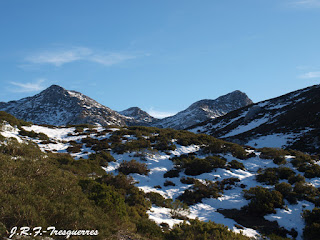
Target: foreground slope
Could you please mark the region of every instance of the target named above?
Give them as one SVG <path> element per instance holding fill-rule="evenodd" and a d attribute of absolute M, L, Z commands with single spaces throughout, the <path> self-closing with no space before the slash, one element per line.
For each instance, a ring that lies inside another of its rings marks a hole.
<path fill-rule="evenodd" d="M 193 125 L 204 121 L 222 116 L 233 110 L 249 105 L 253 103 L 246 94 L 238 90 L 222 96 L 221 96 L 214 100 L 208 99 L 201 100 L 194 103 L 186 109 L 180 112 L 173 116 L 164 118 L 159 120 L 155 122 L 152 126 L 164 128 L 183 129 L 187 128 Z"/>
<path fill-rule="evenodd" d="M 98 149 L 106 149 L 105 138 L 116 138 L 111 135 L 118 129 L 114 128 L 109 129 L 80 126 L 69 128 L 46 127 L 34 125 L 16 119 L 6 113 L 0 112 L 0 131 L 0 177 L 1 181 L 0 190 L 0 199 L 3 206 L 0 210 L 0 236 L 12 239 L 20 239 L 21 226 L 29 226 L 31 229 L 36 226 L 41 226 L 44 231 L 50 226 L 54 226 L 57 232 L 52 234 L 50 230 L 35 239 L 45 239 L 50 233 L 50 239 L 59 239 L 72 237 L 75 233 L 77 239 L 136 239 L 142 240 L 151 239 L 156 240 L 165 239 L 172 240 L 205 238 L 209 236 L 218 239 L 226 239 L 249 240 L 245 236 L 231 232 L 225 227 L 212 222 L 202 222 L 198 220 L 190 220 L 188 224 L 175 225 L 171 230 L 165 223 L 160 226 L 148 218 L 147 212 L 151 205 L 149 198 L 152 198 L 135 186 L 132 177 L 121 174 L 113 175 L 106 172 L 103 168 L 107 167 L 109 162 L 116 161 L 109 153 Z M 168 202 L 166 206 L 173 211 L 179 211 L 181 204 L 177 202 Z M 78 149 L 79 142 L 86 142 L 85 149 Z M 27 230 L 31 240 L 35 236 L 35 231 Z M 75 159 L 65 152 L 65 147 L 71 152 Z M 58 231 L 62 229 L 69 229 L 73 231 Z M 16 225 L 18 229 L 17 233 L 13 230 Z M 173 205 L 178 203 L 178 209 Z M 38 144 L 43 151 L 41 153 Z M 94 150 L 93 154 L 88 154 Z M 85 229 L 91 231 L 81 231 Z"/>
<path fill-rule="evenodd" d="M 320 221 L 316 216 L 319 203 L 320 172 L 319 159 L 299 152 L 273 149 L 246 149 L 236 144 L 225 142 L 204 134 L 195 134 L 185 131 L 140 127 L 121 128 L 114 127 L 77 126 L 69 128 L 48 127 L 35 125 L 23 126 L 18 129 L 7 123 L 2 126 L 1 135 L 7 138 L 13 137 L 20 141 L 30 140 L 37 143 L 42 151 L 61 153 L 70 153 L 72 157 L 78 160 L 73 163 L 69 160 L 61 160 L 62 167 L 76 172 L 83 169 L 90 174 L 91 178 L 95 176 L 99 179 L 100 172 L 89 165 L 84 168 L 81 164 L 95 163 L 101 166 L 105 173 L 111 173 L 120 178 L 124 174 L 133 178 L 136 186 L 143 190 L 144 198 L 149 199 L 153 205 L 147 212 L 149 218 L 155 221 L 165 229 L 169 227 L 174 228 L 165 234 L 164 239 L 184 239 L 190 235 L 193 240 L 198 235 L 205 234 L 198 229 L 207 229 L 211 221 L 226 225 L 230 229 L 236 232 L 242 232 L 248 236 L 277 234 L 278 236 L 301 239 L 314 239 L 312 233 L 319 231 L 317 227 L 309 223 Z M 221 239 L 228 239 L 228 237 L 222 237 L 208 230 L 207 235 Z M 201 222 L 193 221 L 196 217 L 203 221 L 208 222 L 208 226 L 203 226 Z M 139 204 L 142 199 L 134 197 L 131 203 Z M 188 220 L 192 227 L 182 224 L 183 220 Z M 116 188 L 122 188 L 123 184 L 117 183 Z M 109 183 L 117 181 L 107 177 Z M 178 223 L 183 225 L 173 226 Z"/>
<path fill-rule="evenodd" d="M 286 147 L 312 153 L 319 153 L 320 139 L 319 141 L 320 127 L 320 123 L 319 119 L 320 113 L 320 85 L 316 85 L 307 88 L 292 92 L 282 96 L 254 104 L 232 112 L 222 117 L 205 122 L 190 128 L 192 132 L 200 132 L 208 134 L 231 141 L 252 146 L 263 147 Z"/>

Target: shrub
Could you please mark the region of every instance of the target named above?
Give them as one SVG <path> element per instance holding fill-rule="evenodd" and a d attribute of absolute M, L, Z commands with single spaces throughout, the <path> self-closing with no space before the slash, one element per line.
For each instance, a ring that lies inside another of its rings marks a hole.
<path fill-rule="evenodd" d="M 179 240 L 184 239 L 193 240 L 204 239 L 225 240 L 249 240 L 249 238 L 241 234 L 234 233 L 234 232 L 229 230 L 226 226 L 209 221 L 207 222 L 203 222 L 197 219 L 193 220 L 189 219 L 189 223 L 185 222 L 174 226 L 170 232 L 165 233 L 166 239 L 171 240 Z"/>
<path fill-rule="evenodd" d="M 109 152 L 105 151 L 101 151 L 99 152 L 93 153 L 89 155 L 89 159 L 92 160 L 96 160 L 94 161 L 100 162 L 98 163 L 102 166 L 108 166 L 108 163 L 111 162 L 115 162 L 116 160 L 114 158 Z"/>
<path fill-rule="evenodd" d="M 305 177 L 299 174 L 298 175 L 292 176 L 291 175 L 288 179 L 288 181 L 290 184 L 294 184 L 298 182 L 305 182 Z"/>
<path fill-rule="evenodd" d="M 199 175 L 203 173 L 211 172 L 213 169 L 213 167 L 210 161 L 211 160 L 205 159 L 193 158 L 193 159 L 188 162 L 187 161 L 184 165 L 185 169 L 185 174 L 188 175 L 194 176 Z"/>
<path fill-rule="evenodd" d="M 118 171 L 126 175 L 133 173 L 136 173 L 142 175 L 148 175 L 149 171 L 150 171 L 145 163 L 141 163 L 133 159 L 134 160 L 128 161 L 123 161 L 120 165 L 118 169 Z"/>
<path fill-rule="evenodd" d="M 248 154 L 247 153 L 243 147 L 237 144 L 232 143 L 228 143 L 226 144 L 227 148 L 227 151 L 231 152 L 233 156 L 239 159 L 246 159 L 248 158 Z"/>
<path fill-rule="evenodd" d="M 188 205 L 178 200 L 176 200 L 170 204 L 171 211 L 170 212 L 172 218 L 177 219 L 184 220 L 188 220 L 188 219 L 185 215 L 191 214 L 190 213 L 190 211 Z"/>
<path fill-rule="evenodd" d="M 294 187 L 293 191 L 296 193 L 298 199 L 301 200 L 306 200 L 311 202 L 315 202 L 316 200 L 316 198 L 319 194 L 319 190 L 310 184 L 301 182 L 297 182 Z"/>
<path fill-rule="evenodd" d="M 188 178 L 182 177 L 180 180 L 181 183 L 186 184 L 194 184 L 196 180 L 195 178 L 187 177 Z"/>
<path fill-rule="evenodd" d="M 101 167 L 99 162 L 89 159 L 83 159 L 75 160 L 68 154 L 60 153 L 52 154 L 53 153 L 49 154 L 51 162 L 56 165 L 60 168 L 71 172 L 80 176 L 82 176 L 86 177 L 89 175 L 93 176 L 97 176 L 105 174 L 105 172 Z"/>
<path fill-rule="evenodd" d="M 230 162 L 229 163 L 230 168 L 236 169 L 240 169 L 245 170 L 245 168 L 243 164 L 243 163 L 240 162 L 236 160 L 233 160 Z"/>
<path fill-rule="evenodd" d="M 125 220 L 128 216 L 127 209 L 124 197 L 117 192 L 114 187 L 101 183 L 99 183 L 93 180 L 80 180 L 79 184 L 81 187 L 83 192 L 86 193 L 89 199 L 94 201 L 96 205 L 103 209 L 104 212 L 110 215 L 112 214 L 123 220 Z"/>
<path fill-rule="evenodd" d="M 137 230 L 138 232 L 143 234 L 149 238 L 154 239 L 155 237 L 162 238 L 163 234 L 161 228 L 153 221 L 147 218 L 141 218 L 136 224 Z"/>
<path fill-rule="evenodd" d="M 280 208 L 282 207 L 284 203 L 283 201 L 283 197 L 281 193 L 275 190 L 271 190 L 258 186 L 256 187 L 251 188 L 248 190 L 243 190 L 244 194 L 244 197 L 248 200 L 250 200 L 250 203 L 244 208 L 247 210 L 251 213 L 257 215 L 263 215 L 271 213 L 275 213 L 275 208 Z"/>
<path fill-rule="evenodd" d="M 110 148 L 110 146 L 107 139 L 103 139 L 105 140 L 101 140 L 92 146 L 92 150 L 96 152 L 98 152 L 106 150 Z"/>
<path fill-rule="evenodd" d="M 218 184 L 221 190 L 227 190 L 231 189 L 233 185 L 234 185 L 238 182 L 240 182 L 240 179 L 235 177 L 231 177 L 233 178 L 228 178 L 221 180 L 223 181 L 218 182 Z"/>
<path fill-rule="evenodd" d="M 211 156 L 207 157 L 204 159 L 196 158 L 193 154 L 189 154 L 187 155 L 185 154 L 178 157 L 174 157 L 171 159 L 175 164 L 175 168 L 180 169 L 185 168 L 185 174 L 194 176 L 199 175 L 203 173 L 211 172 L 214 168 L 220 168 L 224 167 L 227 161 L 224 159 L 220 157 L 216 156 Z"/>
<path fill-rule="evenodd" d="M 286 200 L 291 204 L 297 204 L 297 201 L 296 194 L 297 193 L 293 192 L 293 187 L 288 183 L 283 182 L 275 185 L 275 190 L 281 193 Z"/>
<path fill-rule="evenodd" d="M 274 163 L 279 165 L 283 165 L 287 163 L 287 162 L 285 158 L 286 157 L 275 157 L 273 160 Z"/>
<path fill-rule="evenodd" d="M 192 205 L 201 202 L 203 198 L 209 198 L 214 197 L 212 198 L 217 198 L 221 196 L 220 193 L 221 191 L 218 186 L 216 182 L 206 181 L 206 184 L 201 183 L 200 181 L 196 180 L 194 184 L 191 188 L 184 191 L 177 199 L 189 205 Z"/>
<path fill-rule="evenodd" d="M 175 184 L 171 181 L 167 180 L 164 182 L 164 186 L 175 186 Z"/>
<path fill-rule="evenodd" d="M 304 175 L 306 178 L 313 178 L 318 177 L 316 178 L 320 177 L 320 166 L 316 164 L 312 164 L 307 166 L 302 170 L 305 172 Z"/>
<path fill-rule="evenodd" d="M 32 130 L 33 131 L 28 131 L 24 129 L 21 129 L 19 132 L 19 134 L 23 136 L 27 136 L 31 138 L 36 138 L 40 140 L 49 140 L 49 138 L 46 134 L 42 133 L 37 133 Z"/>
<path fill-rule="evenodd" d="M 206 158 L 209 162 L 210 160 L 210 163 L 213 168 L 224 168 L 227 162 L 226 159 L 216 156 L 210 156 Z"/>
<path fill-rule="evenodd" d="M 11 126 L 17 126 L 20 130 L 21 128 L 21 126 L 28 126 L 32 124 L 29 122 L 25 122 L 27 121 L 21 120 L 16 118 L 10 114 L 7 113 L 3 111 L 0 111 L 0 124 L 4 121 L 8 122 Z"/>
<path fill-rule="evenodd" d="M 172 169 L 170 170 L 165 173 L 164 174 L 164 178 L 172 178 L 179 177 L 180 170 L 174 169 Z"/>
<path fill-rule="evenodd" d="M 146 192 L 146 197 L 150 200 L 152 204 L 156 205 L 156 206 L 169 208 L 171 207 L 172 199 L 167 199 L 165 198 L 160 194 L 156 192 L 148 192 L 147 194 Z"/>
<path fill-rule="evenodd" d="M 72 153 L 76 153 L 81 152 L 82 144 L 75 144 L 77 145 L 73 145 L 69 147 L 65 150 L 67 150 L 67 152 Z"/>
<path fill-rule="evenodd" d="M 43 157 L 44 155 L 36 144 L 32 142 L 28 142 L 18 143 L 18 141 L 14 138 L 10 138 L 9 140 L 8 138 L 6 144 L 4 144 L 0 145 L 0 153 L 7 155 L 10 155 L 16 157 L 27 157 L 34 158 L 35 160 Z"/>
<path fill-rule="evenodd" d="M 90 201 L 82 191 L 78 184 L 78 178 L 73 174 L 67 171 L 63 171 L 51 163 L 50 159 L 40 160 L 36 161 L 32 158 L 26 157 L 17 161 L 12 159 L 11 156 L 7 156 L 0 154 L 1 165 L 0 166 L 0 176 L 2 176 L 2 183 L 6 183 L 0 185 L 0 198 L 5 207 L 0 212 L 0 218 L 8 230 L 17 224 L 21 226 L 54 226 L 58 229 L 99 229 L 100 238 L 108 236 L 108 233 L 114 226 L 108 215 L 102 213 L 102 211 Z"/>
<path fill-rule="evenodd" d="M 289 152 L 285 150 L 278 148 L 262 148 L 258 150 L 261 152 L 260 158 L 271 159 L 278 159 L 275 161 L 280 161 L 285 160 L 285 156 L 290 154 L 289 153 Z"/>
<path fill-rule="evenodd" d="M 149 140 L 142 138 L 142 139 L 127 141 L 126 143 L 117 145 L 118 146 L 113 147 L 113 151 L 119 154 L 122 154 L 126 152 L 138 151 L 142 149 L 151 149 L 151 145 Z"/>
<path fill-rule="evenodd" d="M 153 145 L 153 148 L 158 150 L 161 151 L 167 151 L 174 150 L 176 149 L 176 145 L 173 143 L 172 143 L 171 139 L 166 139 L 163 137 L 161 137 L 157 142 L 157 143 Z"/>
<path fill-rule="evenodd" d="M 278 183 L 279 181 L 279 177 L 277 172 L 275 168 L 267 168 L 261 173 L 260 173 L 256 176 L 256 180 L 259 182 L 261 182 L 265 183 L 269 185 L 274 185 Z"/>
<path fill-rule="evenodd" d="M 270 185 L 274 185 L 278 183 L 279 181 L 279 179 L 292 179 L 295 177 L 295 173 L 292 169 L 285 167 L 281 167 L 279 168 L 268 168 L 258 174 L 256 178 L 258 182 L 262 182 L 267 184 Z"/>
<path fill-rule="evenodd" d="M 320 210 L 319 208 L 315 208 L 311 211 L 307 210 L 304 211 L 303 215 L 306 225 L 303 231 L 303 235 L 304 239 L 309 240 L 318 239 L 320 235 Z"/>
<path fill-rule="evenodd" d="M 144 192 L 134 185 L 134 181 L 132 177 L 124 175 L 121 173 L 115 176 L 109 174 L 97 179 L 98 182 L 113 186 L 117 191 L 119 193 L 125 198 L 125 202 L 128 206 L 128 212 L 131 218 L 136 218 L 137 216 L 142 217 L 147 217 L 146 211 L 151 207 L 151 203 L 147 200 Z"/>
<path fill-rule="evenodd" d="M 295 176 L 295 172 L 291 169 L 287 167 L 281 167 L 277 169 L 277 172 L 280 179 L 289 179 L 291 177 Z"/>

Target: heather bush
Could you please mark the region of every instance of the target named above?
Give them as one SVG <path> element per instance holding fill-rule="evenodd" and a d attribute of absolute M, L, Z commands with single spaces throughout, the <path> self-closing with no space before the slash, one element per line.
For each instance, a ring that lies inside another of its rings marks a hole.
<path fill-rule="evenodd" d="M 311 211 L 309 210 L 305 210 L 303 214 L 303 217 L 305 221 L 306 225 L 304 229 L 303 234 L 304 239 L 309 240 L 311 240 L 318 239 L 320 235 L 320 208 L 315 208 Z"/>
<path fill-rule="evenodd" d="M 256 187 L 251 188 L 248 190 L 243 190 L 244 193 L 244 197 L 248 200 L 250 200 L 250 203 L 246 206 L 243 208 L 245 209 L 252 214 L 259 215 L 264 215 L 272 213 L 275 213 L 275 208 L 282 208 L 284 203 L 283 201 L 283 197 L 281 193 L 275 190 L 272 190 L 258 186 Z"/>
<path fill-rule="evenodd" d="M 129 161 L 125 161 L 121 162 L 120 167 L 119 165 L 118 171 L 126 175 L 133 173 L 136 173 L 142 175 L 148 175 L 149 171 L 150 171 L 145 163 L 141 163 L 133 159 L 134 160 Z"/>
<path fill-rule="evenodd" d="M 221 196 L 220 191 L 221 193 L 221 190 L 216 182 L 206 181 L 206 183 L 205 184 L 200 182 L 201 181 L 196 180 L 193 186 L 190 188 L 184 191 L 177 199 L 187 204 L 188 205 L 192 205 L 201 202 L 203 198 L 217 198 Z"/>
<path fill-rule="evenodd" d="M 234 169 L 238 169 L 245 170 L 245 168 L 243 164 L 243 163 L 240 162 L 236 160 L 233 160 L 227 164 L 231 167 L 230 168 Z"/>

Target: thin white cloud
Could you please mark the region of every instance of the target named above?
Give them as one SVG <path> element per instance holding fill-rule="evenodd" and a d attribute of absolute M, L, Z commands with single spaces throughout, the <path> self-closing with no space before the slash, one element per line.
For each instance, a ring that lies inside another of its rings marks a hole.
<path fill-rule="evenodd" d="M 94 62 L 105 66 L 109 66 L 123 62 L 127 60 L 137 58 L 138 55 L 122 53 L 112 52 L 113 53 L 108 53 L 100 51 L 95 51 L 89 48 L 81 47 L 74 47 L 69 49 L 58 49 L 47 51 L 40 52 L 31 55 L 25 58 L 25 62 L 26 61 L 31 64 L 47 64 L 54 65 L 58 67 L 63 65 L 67 63 L 78 61 L 85 61 Z"/>
<path fill-rule="evenodd" d="M 316 8 L 320 7 L 320 0 L 296 0 L 291 2 L 291 5 L 297 7 L 312 8 Z"/>
<path fill-rule="evenodd" d="M 33 92 L 40 91 L 46 88 L 43 85 L 45 79 L 39 79 L 34 82 L 21 83 L 19 82 L 10 82 L 11 85 L 15 86 L 15 88 L 11 88 L 9 89 L 13 92 Z"/>
<path fill-rule="evenodd" d="M 299 76 L 299 78 L 303 79 L 307 79 L 320 78 L 320 71 L 317 71 L 313 72 L 308 72 Z"/>
<path fill-rule="evenodd" d="M 29 56 L 25 59 L 28 62 L 35 64 L 52 64 L 56 66 L 60 66 L 66 63 L 68 63 L 84 59 L 92 54 L 91 50 L 87 48 L 71 48 L 73 49 L 65 50 L 58 50 L 46 51 L 42 52 Z"/>
<path fill-rule="evenodd" d="M 177 113 L 175 112 L 168 112 L 153 110 L 155 109 L 151 108 L 146 112 L 152 116 L 156 118 L 163 118 L 175 115 Z"/>
<path fill-rule="evenodd" d="M 112 54 L 99 55 L 95 55 L 91 56 L 88 60 L 98 63 L 99 63 L 106 66 L 110 66 L 127 60 L 136 58 L 136 56 L 126 54 L 116 53 L 110 53 Z"/>

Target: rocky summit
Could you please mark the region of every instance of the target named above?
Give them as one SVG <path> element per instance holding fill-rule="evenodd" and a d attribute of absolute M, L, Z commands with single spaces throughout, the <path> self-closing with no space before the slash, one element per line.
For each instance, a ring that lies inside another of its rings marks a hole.
<path fill-rule="evenodd" d="M 0 110 L 8 112 L 18 118 L 33 122 L 39 124 L 47 124 L 61 126 L 61 125 L 76 124 L 81 124 L 86 123 L 90 124 L 113 125 L 122 126 L 126 125 L 126 121 L 130 119 L 99 103 L 83 94 L 75 91 L 69 91 L 57 85 L 53 85 L 45 90 L 34 96 L 21 99 L 17 101 L 11 101 L 7 103 L 0 103 Z"/>
<path fill-rule="evenodd" d="M 208 99 L 201 100 L 194 103 L 186 109 L 180 112 L 173 116 L 165 118 L 155 122 L 154 126 L 164 128 L 185 129 L 193 125 L 200 123 L 204 121 L 222 116 L 232 111 L 251 104 L 253 103 L 251 99 L 244 93 L 238 90 L 236 90 L 228 94 L 221 96 L 214 100 Z"/>
<path fill-rule="evenodd" d="M 231 141 L 256 147 L 285 147 L 311 153 L 320 153 L 319 149 L 320 143 L 319 137 L 320 129 L 320 123 L 319 119 L 320 113 L 320 84 L 309 87 L 292 92 L 279 97 L 263 101 L 229 113 L 221 117 L 201 123 L 188 129 L 194 132 L 210 134 L 211 135 Z"/>

